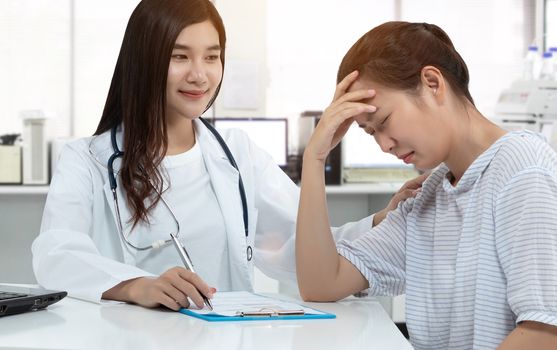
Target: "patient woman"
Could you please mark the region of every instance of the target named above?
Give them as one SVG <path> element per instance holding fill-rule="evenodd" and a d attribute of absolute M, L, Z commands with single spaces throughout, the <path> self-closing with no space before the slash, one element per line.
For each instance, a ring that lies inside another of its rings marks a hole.
<path fill-rule="evenodd" d="M 424 23 L 388 22 L 373 29 L 357 41 L 344 57 L 338 72 L 338 83 L 333 101 L 326 110 L 304 153 L 300 204 L 298 213 L 296 247 L 297 270 L 300 293 L 306 301 L 334 301 L 367 289 L 372 295 L 396 295 L 406 293 L 406 318 L 411 342 L 416 349 L 557 349 L 557 155 L 539 135 L 529 131 L 507 132 L 491 122 L 477 110 L 468 89 L 469 78 L 468 69 L 445 32 L 437 26 Z M 329 227 L 323 172 L 326 157 L 354 121 L 384 150 L 421 169 L 434 169 L 417 196 L 402 202 L 382 222 L 354 241 L 335 244 Z"/>

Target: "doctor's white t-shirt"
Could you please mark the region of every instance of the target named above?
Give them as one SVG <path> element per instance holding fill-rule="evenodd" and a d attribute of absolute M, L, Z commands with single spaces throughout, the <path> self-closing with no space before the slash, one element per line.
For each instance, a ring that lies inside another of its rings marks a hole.
<path fill-rule="evenodd" d="M 199 145 L 196 143 L 192 149 L 181 154 L 165 157 L 162 163 L 163 173 L 170 182 L 170 188 L 164 191 L 162 195 L 179 222 L 179 239 L 186 249 L 193 263 L 195 271 L 205 282 L 221 291 L 230 290 L 231 284 L 226 231 L 223 217 L 207 171 Z M 152 250 L 148 253 L 136 255 L 136 262 L 138 267 L 145 267 L 149 266 L 148 270 L 156 269 L 161 273 L 175 266 L 184 266 L 173 244 L 165 247 L 159 252 Z M 172 216 L 163 203 L 159 201 L 151 218 L 151 233 L 166 240 L 171 232 L 176 232 L 176 225 Z M 165 178 L 165 188 L 169 187 Z"/>

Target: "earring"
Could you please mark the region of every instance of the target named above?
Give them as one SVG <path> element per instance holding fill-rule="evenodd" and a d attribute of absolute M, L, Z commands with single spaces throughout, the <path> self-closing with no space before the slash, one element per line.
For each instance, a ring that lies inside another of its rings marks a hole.
<path fill-rule="evenodd" d="M 434 88 L 433 90 L 433 94 L 436 95 L 437 93 L 437 88 Z"/>

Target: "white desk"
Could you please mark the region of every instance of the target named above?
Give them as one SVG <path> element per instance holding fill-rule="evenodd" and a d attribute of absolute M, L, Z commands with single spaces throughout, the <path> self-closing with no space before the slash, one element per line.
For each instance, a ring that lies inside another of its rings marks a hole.
<path fill-rule="evenodd" d="M 0 318 L 0 348 L 41 349 L 204 349 L 212 350 L 223 349 L 281 349 L 318 349 L 322 350 L 371 349 L 413 349 L 408 342 L 397 329 L 379 303 L 371 298 L 359 299 L 351 298 L 335 303 L 303 303 L 309 306 L 337 314 L 337 318 L 328 320 L 310 320 L 231 322 L 210 323 L 175 312 L 158 309 L 149 309 L 129 304 L 111 304 L 99 305 L 66 297 L 67 298 L 45 310 Z"/>

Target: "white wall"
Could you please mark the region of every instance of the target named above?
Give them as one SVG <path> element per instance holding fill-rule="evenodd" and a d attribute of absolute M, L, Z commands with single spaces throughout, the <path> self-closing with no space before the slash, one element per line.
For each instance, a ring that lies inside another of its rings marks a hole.
<path fill-rule="evenodd" d="M 533 21 L 529 19 L 534 16 L 533 2 L 529 0 L 454 0 L 450 1 L 436 0 L 392 0 L 388 1 L 372 0 L 334 0 L 319 3 L 319 11 L 313 2 L 302 2 L 294 0 L 268 1 L 267 27 L 268 35 L 268 61 L 270 80 L 267 92 L 267 114 L 273 116 L 288 116 L 295 132 L 297 118 L 303 110 L 322 110 L 328 106 L 334 92 L 337 69 L 344 54 L 359 37 L 377 25 L 390 20 L 399 20 L 434 23 L 440 26 L 449 34 L 456 48 L 466 61 L 471 75 L 470 90 L 480 111 L 488 117 L 492 117 L 499 93 L 521 75 L 522 58 L 534 34 Z M 296 140 L 291 139 L 291 147 L 296 148 Z"/>
<path fill-rule="evenodd" d="M 438 0 L 331 0 L 322 2 L 286 0 L 276 1 L 246 0 L 217 0 L 216 4 L 225 22 L 228 38 L 226 77 L 238 83 L 237 63 L 252 65 L 257 68 L 257 75 L 243 86 L 247 91 L 255 87 L 256 103 L 254 109 L 228 109 L 223 98 L 239 86 L 226 81 L 214 112 L 220 116 L 258 116 L 289 117 L 293 122 L 303 110 L 326 108 L 333 94 L 336 70 L 344 53 L 359 36 L 381 22 L 398 18 L 405 20 L 433 22 L 442 26 L 450 35 L 469 66 L 472 78 L 471 89 L 479 107 L 486 115 L 491 116 L 498 92 L 518 76 L 525 47 L 529 44 L 525 27 L 534 25 L 523 15 L 535 2 L 530 0 L 454 0 L 449 2 Z M 66 136 L 70 135 L 70 118 L 75 118 L 74 136 L 91 135 L 100 117 L 127 20 L 139 0 L 0 0 L 0 100 L 1 110 L 0 133 L 21 131 L 21 122 L 18 118 L 19 110 L 40 108 L 55 118 L 51 123 L 52 134 Z M 70 36 L 72 3 L 74 14 L 74 37 Z M 73 82 L 70 61 L 72 51 L 74 59 Z"/>
<path fill-rule="evenodd" d="M 401 20 L 430 22 L 438 25 L 447 32 L 456 48 L 468 65 L 470 76 L 470 91 L 479 110 L 487 117 L 493 117 L 495 104 L 502 89 L 509 87 L 512 81 L 521 77 L 522 71 L 522 62 L 526 49 L 532 38 L 525 38 L 525 26 L 527 22 L 524 11 L 529 9 L 524 4 L 525 0 L 497 0 L 481 1 L 462 0 L 456 1 L 428 0 L 413 1 L 409 0 L 402 0 Z"/>
<path fill-rule="evenodd" d="M 546 14 L 545 19 L 546 17 L 546 48 L 553 47 L 557 47 L 557 0 L 547 0 Z"/>
<path fill-rule="evenodd" d="M 90 136 L 95 131 L 101 116 L 115 66 L 128 19 L 140 0 L 99 0 L 91 1 L 76 0 L 74 9 L 75 19 L 74 44 L 75 69 L 74 88 L 74 104 L 75 136 Z"/>
<path fill-rule="evenodd" d="M 224 22 L 227 34 L 226 63 L 224 79 L 220 94 L 215 104 L 215 115 L 219 117 L 249 117 L 266 116 L 266 91 L 269 83 L 267 61 L 267 29 L 266 25 L 267 17 L 267 1 L 255 0 L 216 0 L 215 4 Z M 236 93 L 242 94 L 242 90 L 254 96 L 255 100 L 251 108 L 244 108 L 240 102 L 240 108 L 229 108 L 230 104 L 225 103 L 225 99 L 233 99 Z M 243 74 L 243 68 L 247 67 L 248 72 L 255 69 L 255 76 Z"/>
<path fill-rule="evenodd" d="M 43 109 L 50 118 L 51 136 L 90 136 L 95 130 L 101 115 L 127 22 L 129 17 L 139 0 L 97 0 L 93 1 L 79 0 L 0 0 L 0 76 L 2 80 L 0 87 L 0 104 L 2 108 L 0 117 L 0 134 L 15 132 L 21 132 L 21 121 L 18 117 L 20 109 Z M 268 76 L 266 64 L 266 1 L 246 0 L 225 1 L 215 1 L 226 25 L 228 38 L 226 78 L 235 73 L 233 69 L 235 63 L 249 63 L 257 67 L 258 71 L 255 84 L 258 109 L 229 109 L 221 102 L 224 95 L 236 87 L 232 84 L 224 84 L 221 91 L 221 97 L 216 104 L 216 113 L 220 116 L 264 116 L 266 112 L 266 89 L 268 85 Z M 73 8 L 73 38 L 70 33 L 72 23 L 69 19 Z M 70 129 L 70 117 L 74 122 L 74 130 Z"/>
<path fill-rule="evenodd" d="M 532 10 L 533 0 L 332 0 L 319 2 L 298 0 L 217 0 L 216 5 L 224 20 L 228 36 L 226 80 L 214 111 L 217 116 L 255 116 L 288 117 L 295 133 L 295 122 L 301 111 L 326 108 L 333 94 L 338 64 L 346 51 L 364 32 L 385 21 L 396 19 L 435 22 L 446 30 L 469 66 L 471 77 L 471 91 L 480 110 L 490 117 L 499 92 L 519 76 L 524 49 L 532 38 L 528 34 L 533 23 L 525 13 Z M 19 110 L 43 109 L 50 118 L 50 136 L 87 136 L 94 131 L 101 114 L 127 21 L 138 0 L 0 0 L 0 134 L 22 131 Z M 28 241 L 15 240 L 13 245 L 3 245 L 0 255 L 10 262 L 10 253 L 25 257 L 27 276 L 31 276 L 28 246 L 39 222 L 42 202 L 34 199 L 31 204 L 3 196 L 1 204 L 5 206 L 0 212 L 13 223 L 25 222 L 21 224 L 0 226 L 0 237 L 29 231 Z M 253 108 L 229 109 L 222 98 L 242 88 L 255 91 L 256 100 Z M 240 64 L 256 68 L 256 75 L 238 85 L 234 79 L 242 79 Z M 275 290 L 276 283 L 258 273 L 258 290 Z M 347 205 L 341 201 L 337 209 L 330 211 L 333 217 L 343 213 Z M 26 210 L 14 210 L 20 201 Z M 16 218 L 18 212 L 32 217 Z M 71 117 L 75 123 L 71 131 Z"/>
<path fill-rule="evenodd" d="M 113 1 L 103 0 L 87 1 L 65 0 L 0 0 L 0 75 L 2 82 L 0 86 L 0 101 L 1 111 L 0 133 L 21 132 L 22 123 L 18 117 L 19 111 L 29 109 L 42 109 L 47 116 L 50 136 L 86 136 L 92 134 L 100 118 L 127 20 L 139 0 L 125 0 Z M 72 22 L 74 26 L 73 37 L 71 33 Z M 73 119 L 74 130 L 71 129 Z"/>
<path fill-rule="evenodd" d="M 291 134 L 291 153 L 297 153 L 297 121 L 302 111 L 309 110 L 323 110 L 331 101 L 335 89 L 337 69 L 344 54 L 359 37 L 373 27 L 386 21 L 393 20 L 395 16 L 395 0 L 335 0 L 319 2 L 318 7 L 314 1 L 282 0 L 280 1 L 268 1 L 267 14 L 267 27 L 268 63 L 270 78 L 269 86 L 267 90 L 267 105 L 266 112 L 268 116 L 289 118 Z"/>
<path fill-rule="evenodd" d="M 70 73 L 68 69 L 70 53 L 69 30 L 69 0 L 0 0 L 0 134 L 17 132 L 21 133 L 22 123 L 19 114 L 21 110 L 32 109 L 42 109 L 51 118 L 51 134 L 67 134 L 70 109 L 69 90 Z"/>

